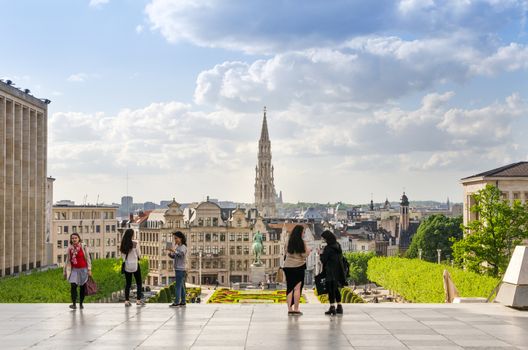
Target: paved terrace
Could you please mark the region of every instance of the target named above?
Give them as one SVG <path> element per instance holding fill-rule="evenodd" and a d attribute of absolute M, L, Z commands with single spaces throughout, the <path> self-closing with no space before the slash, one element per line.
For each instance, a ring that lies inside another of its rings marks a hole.
<path fill-rule="evenodd" d="M 0 304 L 0 349 L 7 349 L 247 349 L 477 349 L 528 349 L 528 313 L 510 309 L 497 304 L 436 305 L 428 304 L 345 304 L 345 315 L 341 317 L 327 317 L 323 315 L 324 305 L 303 304 L 304 316 L 288 317 L 284 305 L 243 305 L 193 304 L 184 309 L 172 309 L 164 304 L 150 304 L 143 308 L 134 307 L 126 308 L 120 304 L 87 304 L 84 310 L 69 311 L 67 304 Z"/>

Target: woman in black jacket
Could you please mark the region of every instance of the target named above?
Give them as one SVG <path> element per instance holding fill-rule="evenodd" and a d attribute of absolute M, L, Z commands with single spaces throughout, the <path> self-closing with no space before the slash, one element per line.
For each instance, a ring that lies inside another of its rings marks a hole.
<path fill-rule="evenodd" d="M 342 259 L 343 256 L 341 247 L 337 241 L 335 236 L 331 231 L 327 230 L 322 233 L 322 238 L 326 241 L 326 245 L 320 257 L 323 267 L 323 272 L 326 277 L 326 286 L 328 291 L 330 306 L 329 310 L 325 312 L 325 315 L 330 315 L 343 314 L 343 309 L 341 303 L 341 295 L 340 290 L 346 283 L 346 279 Z M 337 301 L 337 309 L 335 304 Z"/>

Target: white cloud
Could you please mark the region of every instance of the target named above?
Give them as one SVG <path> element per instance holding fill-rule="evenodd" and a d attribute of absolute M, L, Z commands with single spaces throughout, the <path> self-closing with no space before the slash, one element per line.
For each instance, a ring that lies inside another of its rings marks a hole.
<path fill-rule="evenodd" d="M 108 3 L 111 0 L 90 0 L 89 6 L 92 7 L 97 7 L 102 6 Z"/>
<path fill-rule="evenodd" d="M 355 38 L 333 49 L 323 48 L 281 53 L 265 60 L 261 59 L 250 62 L 231 61 L 221 63 L 199 74 L 194 96 L 196 103 L 210 105 L 242 111 L 258 110 L 266 101 L 274 101 L 276 108 L 282 109 L 292 102 L 305 104 L 334 103 L 379 104 L 396 100 L 411 93 L 425 91 L 450 83 L 463 83 L 478 75 L 495 75 L 508 71 L 528 69 L 528 49 L 521 45 L 511 45 L 500 47 L 489 53 L 472 48 L 472 39 L 460 37 L 406 41 L 396 37 L 368 37 Z"/>
<path fill-rule="evenodd" d="M 143 25 L 137 25 L 135 29 L 136 33 L 141 34 L 144 30 L 144 29 Z"/>
<path fill-rule="evenodd" d="M 400 32 L 416 38 L 436 36 L 440 37 L 451 36 L 458 32 L 468 32 L 479 36 L 485 33 L 494 32 L 513 23 L 523 24 L 526 11 L 526 4 L 525 0 L 511 1 L 477 0 L 473 1 L 450 0 L 446 1 L 433 0 L 421 1 L 414 0 L 350 1 L 329 2 L 325 1 L 311 1 L 309 5 L 301 6 L 286 0 L 274 1 L 272 5 L 269 1 L 259 0 L 242 2 L 233 0 L 151 0 L 145 10 L 153 28 L 159 31 L 169 42 L 187 41 L 200 46 L 224 48 L 249 52 L 264 52 L 268 53 L 319 47 L 334 46 L 339 43 L 358 36 L 371 35 L 381 35 L 388 32 Z"/>
<path fill-rule="evenodd" d="M 86 82 L 87 80 L 94 79 L 99 79 L 101 75 L 97 74 L 91 74 L 85 73 L 79 72 L 81 73 L 71 74 L 67 79 L 67 81 L 72 82 Z"/>

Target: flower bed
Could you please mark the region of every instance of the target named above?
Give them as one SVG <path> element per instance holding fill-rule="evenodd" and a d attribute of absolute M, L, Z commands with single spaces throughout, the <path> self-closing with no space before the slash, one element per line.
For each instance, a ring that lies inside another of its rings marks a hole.
<path fill-rule="evenodd" d="M 226 289 L 219 289 L 214 292 L 214 294 L 209 298 L 208 303 L 286 303 L 286 290 L 264 291 L 245 291 Z M 306 303 L 305 297 L 301 295 L 300 303 Z"/>

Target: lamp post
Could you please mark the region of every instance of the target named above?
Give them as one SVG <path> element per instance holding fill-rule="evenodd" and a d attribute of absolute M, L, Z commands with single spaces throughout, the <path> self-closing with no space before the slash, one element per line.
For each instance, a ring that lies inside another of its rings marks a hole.
<path fill-rule="evenodd" d="M 200 249 L 199 252 L 199 284 L 201 290 L 202 284 L 202 249 Z"/>
<path fill-rule="evenodd" d="M 437 249 L 437 260 L 438 264 L 440 264 L 441 258 L 441 249 Z"/>
<path fill-rule="evenodd" d="M 418 250 L 419 256 L 420 261 L 422 258 L 422 250 L 420 247 Z"/>

